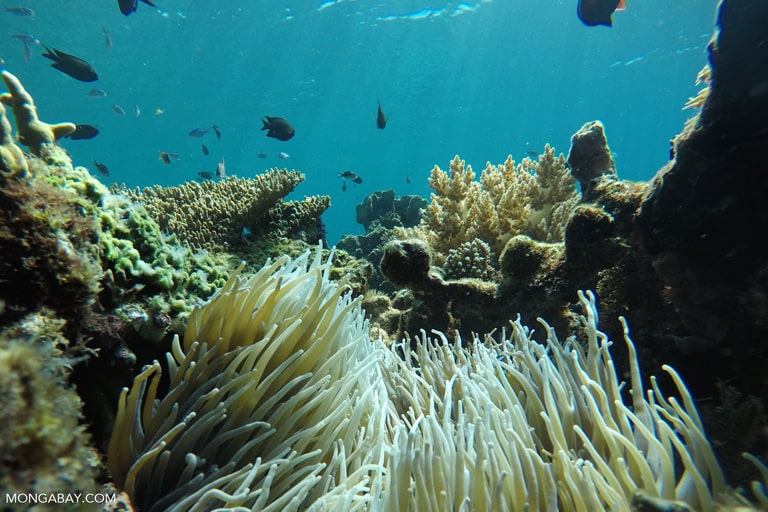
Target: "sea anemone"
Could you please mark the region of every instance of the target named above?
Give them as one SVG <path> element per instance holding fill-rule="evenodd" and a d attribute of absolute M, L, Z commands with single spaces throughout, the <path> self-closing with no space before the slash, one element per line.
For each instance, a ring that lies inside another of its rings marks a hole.
<path fill-rule="evenodd" d="M 653 378 L 650 390 L 644 390 L 634 348 L 623 320 L 630 361 L 629 404 L 625 401 L 604 334 L 597 330 L 596 298 L 590 293 L 580 293 L 586 342 L 560 342 L 547 324 L 540 320 L 548 338 L 540 345 L 518 318 L 499 341 L 491 337 L 449 341 L 442 333 L 390 345 L 370 340 L 360 303 L 328 280 L 331 257 L 323 261 L 320 250 L 293 260 L 284 256 L 246 279 L 239 269 L 212 300 L 192 313 L 183 342 L 176 336 L 167 359 L 169 386 L 166 395 L 158 396 L 161 366 L 157 361 L 139 374 L 130 390 L 124 389 L 109 449 L 109 467 L 114 478 L 141 510 L 519 510 L 628 511 L 635 507 L 689 507 L 704 511 L 715 510 L 728 489 L 689 392 L 676 372 L 664 367 L 677 389 L 677 398 L 665 398 Z"/>

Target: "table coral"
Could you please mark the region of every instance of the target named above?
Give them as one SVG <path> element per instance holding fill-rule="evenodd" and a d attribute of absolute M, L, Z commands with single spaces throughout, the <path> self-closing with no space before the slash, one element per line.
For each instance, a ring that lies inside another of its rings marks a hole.
<path fill-rule="evenodd" d="M 490 246 L 495 259 L 499 256 L 507 240 L 518 234 L 525 234 L 535 239 L 548 242 L 562 240 L 564 228 L 570 213 L 580 199 L 574 181 L 568 170 L 563 155 L 555 156 L 555 150 L 548 145 L 537 161 L 525 158 L 517 165 L 510 155 L 503 164 L 495 166 L 487 163 L 477 182 L 472 168 L 457 156 L 450 162 L 450 169 L 448 173 L 435 166 L 428 181 L 432 189 L 431 202 L 426 208 L 419 225 L 412 229 L 395 228 L 399 236 L 420 238 L 430 244 L 434 252 L 434 262 L 442 266 L 450 250 L 474 239 L 482 240 Z"/>
<path fill-rule="evenodd" d="M 207 181 L 203 183 L 192 181 L 173 187 L 154 186 L 140 190 L 121 189 L 123 193 L 135 201 L 142 203 L 164 233 L 176 235 L 181 242 L 195 249 L 209 249 L 236 243 L 242 239 L 244 227 L 253 232 L 264 215 L 296 187 L 305 177 L 299 171 L 274 168 L 253 178 L 240 178 L 230 177 L 220 181 Z"/>

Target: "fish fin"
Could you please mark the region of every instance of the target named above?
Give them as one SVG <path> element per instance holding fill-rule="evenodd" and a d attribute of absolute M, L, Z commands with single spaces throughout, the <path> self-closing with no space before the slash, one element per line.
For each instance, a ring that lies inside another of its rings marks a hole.
<path fill-rule="evenodd" d="M 53 60 L 57 60 L 57 55 L 55 54 L 55 50 L 53 51 L 45 45 L 41 45 L 45 48 L 46 52 L 43 53 L 42 56 Z"/>
<path fill-rule="evenodd" d="M 156 7 L 158 7 L 150 0 L 140 0 L 144 3 L 151 6 Z"/>
<path fill-rule="evenodd" d="M 618 4 L 615 10 L 616 11 L 622 11 L 626 9 L 626 1 L 624 0 L 619 0 Z"/>
<path fill-rule="evenodd" d="M 266 119 L 262 119 L 263 127 L 262 126 L 261 130 L 270 130 L 269 121 L 270 118 L 267 116 L 266 115 Z"/>

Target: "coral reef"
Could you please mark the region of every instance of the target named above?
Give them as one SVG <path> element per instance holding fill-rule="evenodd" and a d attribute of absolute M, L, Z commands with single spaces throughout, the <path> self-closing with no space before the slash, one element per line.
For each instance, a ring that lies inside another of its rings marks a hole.
<path fill-rule="evenodd" d="M 493 253 L 489 245 L 485 242 L 477 238 L 470 241 L 465 242 L 456 248 L 450 249 L 443 266 L 444 277 L 448 279 L 474 278 L 489 281 L 498 281 L 497 272 L 495 268 Z"/>
<path fill-rule="evenodd" d="M 371 339 L 359 304 L 327 280 L 330 263 L 317 252 L 294 259 L 281 258 L 247 279 L 236 274 L 210 302 L 193 313 L 183 341 L 176 338 L 166 358 L 170 384 L 167 393 L 159 394 L 160 362 L 146 368 L 122 394 L 116 427 L 109 448 L 109 467 L 116 482 L 142 510 L 193 510 L 197 508 L 279 510 L 286 507 L 316 510 L 445 510 L 461 505 L 470 510 L 630 510 L 645 503 L 674 504 L 682 509 L 713 510 L 722 503 L 747 505 L 745 500 L 730 493 L 685 384 L 673 369 L 664 367 L 682 400 L 665 397 L 655 380 L 646 394 L 626 323 L 622 323 L 629 355 L 631 396 L 624 398 L 605 335 L 598 330 L 594 295 L 580 294 L 585 344 L 560 342 L 545 322 L 546 345 L 531 340 L 530 331 L 517 320 L 503 340 L 473 338 L 469 343 L 453 342 L 437 331 L 438 339 L 418 338 L 411 349 L 401 343 L 388 347 Z"/>
<path fill-rule="evenodd" d="M 15 143 L 11 125 L 6 115 L 6 110 L 2 103 L 0 103 L 0 173 L 13 175 L 22 174 L 27 174 L 28 168 L 23 152 Z"/>
<path fill-rule="evenodd" d="M 82 422 L 80 397 L 66 381 L 74 362 L 67 354 L 69 341 L 60 334 L 63 322 L 55 318 L 50 311 L 28 314 L 11 329 L 7 328 L 0 332 L 0 395 L 2 402 L 0 409 L 0 451 L 3 455 L 0 464 L 0 491 L 3 497 L 3 511 L 28 510 L 28 504 L 7 504 L 4 497 L 12 493 L 30 493 L 41 494 L 79 492 L 95 492 L 99 489 L 96 480 L 100 457 L 93 449 Z M 83 504 L 53 505 L 37 507 L 33 510 L 84 510 Z"/>
<path fill-rule="evenodd" d="M 594 186 L 594 180 L 604 175 L 612 176 L 616 174 L 615 164 L 605 136 L 603 124 L 599 121 L 593 121 L 583 125 L 571 138 L 571 146 L 567 160 L 572 176 L 579 181 L 583 200 L 588 201 L 592 199 L 592 190 Z"/>
<path fill-rule="evenodd" d="M 31 96 L 25 89 L 17 77 L 7 71 L 2 71 L 2 78 L 9 92 L 0 95 L 0 103 L 11 107 L 16 121 L 19 142 L 28 147 L 33 154 L 39 157 L 46 157 L 47 150 L 60 138 L 68 135 L 75 131 L 76 127 L 73 123 L 65 123 L 49 124 L 39 120 L 34 102 Z M 20 166 L 20 161 L 15 164 Z"/>
<path fill-rule="evenodd" d="M 421 197 L 415 195 L 395 196 L 394 190 L 390 189 L 371 193 L 360 203 L 356 207 L 356 221 L 364 226 L 366 234 L 372 231 L 379 225 L 389 229 L 396 227 L 411 227 L 419 223 L 421 210 L 427 206 L 427 201 Z"/>
<path fill-rule="evenodd" d="M 436 266 L 442 266 L 450 250 L 478 238 L 488 244 L 496 260 L 507 241 L 514 235 L 525 234 L 535 239 L 547 242 L 562 240 L 565 224 L 572 210 L 580 199 L 573 177 L 569 173 L 563 156 L 555 157 L 555 151 L 548 144 L 537 162 L 525 157 L 520 164 L 516 164 L 510 155 L 502 165 L 494 166 L 488 163 L 476 182 L 474 171 L 456 156 L 451 162 L 448 174 L 435 165 L 429 179 L 430 188 L 434 191 L 418 226 L 412 229 L 395 229 L 401 238 L 413 237 L 422 239 L 432 247 Z"/>
<path fill-rule="evenodd" d="M 396 238 L 393 231 L 394 227 L 407 228 L 416 226 L 419 222 L 421 210 L 427 205 L 427 201 L 419 196 L 411 195 L 396 197 L 394 191 L 389 189 L 372 193 L 356 206 L 356 221 L 365 227 L 365 235 L 344 235 L 338 243 L 337 248 L 341 249 L 358 258 L 363 258 L 371 262 L 373 270 L 369 283 L 372 288 L 388 292 L 394 292 L 394 288 L 378 269 L 383 255 L 384 247 L 390 240 Z"/>
<path fill-rule="evenodd" d="M 43 306 L 59 311 L 66 318 L 73 319 L 80 314 L 79 310 L 92 302 L 97 294 L 101 270 L 94 247 L 97 228 L 93 219 L 83 213 L 82 198 L 71 191 L 55 187 L 46 181 L 45 172 L 49 169 L 36 159 L 26 165 L 38 172 L 10 175 L 0 173 L 0 285 L 0 294 L 7 302 L 5 320 Z"/>
<path fill-rule="evenodd" d="M 252 232 L 259 230 L 259 224 L 270 209 L 276 205 L 305 178 L 299 171 L 283 169 L 271 169 L 253 178 L 228 177 L 220 181 L 209 180 L 202 183 L 190 181 L 178 186 L 170 187 L 152 186 L 141 191 L 121 188 L 120 192 L 145 206 L 153 219 L 158 223 L 162 232 L 175 235 L 180 242 L 197 250 L 220 248 L 239 243 L 242 239 L 244 228 Z M 323 199 L 305 204 L 304 209 L 322 213 L 329 203 Z"/>

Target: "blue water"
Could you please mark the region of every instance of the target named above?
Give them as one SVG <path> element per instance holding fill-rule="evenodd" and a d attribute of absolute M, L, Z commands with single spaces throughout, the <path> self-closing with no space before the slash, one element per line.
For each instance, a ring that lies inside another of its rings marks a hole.
<path fill-rule="evenodd" d="M 0 11 L 0 54 L 7 69 L 19 76 L 36 100 L 42 120 L 97 124 L 102 133 L 91 141 L 64 141 L 76 165 L 90 166 L 94 159 L 110 166 L 109 182 L 124 182 L 131 186 L 172 185 L 194 178 L 199 170 L 213 171 L 219 158 L 225 158 L 228 173 L 247 177 L 273 166 L 299 169 L 308 176 L 293 195 L 330 194 L 333 204 L 324 216 L 331 244 L 346 233 L 361 233 L 353 207 L 372 191 L 393 187 L 399 193 L 430 194 L 426 179 L 435 163 L 444 168 L 457 153 L 479 172 L 486 162 L 501 163 L 510 153 L 519 161 L 529 149 L 539 151 L 548 142 L 567 155 L 570 137 L 586 120 L 603 120 L 621 178 L 645 181 L 668 160 L 669 141 L 693 112 L 680 109 L 696 93 L 695 76 L 706 60 L 706 45 L 712 33 L 716 0 L 629 0 L 628 10 L 614 14 L 614 27 L 586 27 L 576 18 L 576 1 L 496 0 L 457 2 L 443 0 L 315 1 L 156 0 L 162 11 L 140 3 L 137 12 L 125 18 L 113 0 L 19 0 L 36 11 L 36 17 L 24 18 Z M 84 58 L 94 66 L 100 77 L 96 83 L 81 83 L 49 67 L 37 46 L 29 63 L 24 62 L 21 43 L 11 38 L 11 33 L 30 32 L 47 45 Z M 265 137 L 260 120 L 265 115 L 286 117 L 295 127 L 297 135 L 287 143 Z M 201 139 L 189 138 L 188 131 L 215 123 L 223 130 L 219 141 L 212 132 Z M 343 191 L 338 171 L 355 170 L 365 181 Z M 390 118 L 385 131 L 376 129 L 375 118 L 378 100 Z M 158 160 L 158 151 L 177 152 L 182 159 L 167 167 Z M 94 87 L 104 88 L 109 96 L 96 100 L 86 95 Z M 110 32 L 113 48 L 106 49 L 102 27 Z M 120 104 L 128 114 L 118 117 L 110 106 Z M 211 149 L 209 157 L 201 154 L 201 141 Z M 281 151 L 291 155 L 286 161 L 276 157 Z"/>

